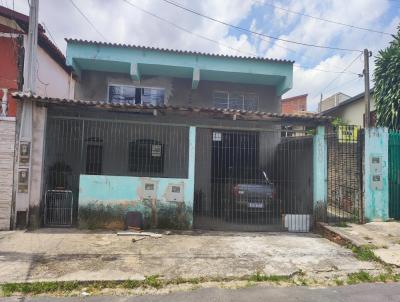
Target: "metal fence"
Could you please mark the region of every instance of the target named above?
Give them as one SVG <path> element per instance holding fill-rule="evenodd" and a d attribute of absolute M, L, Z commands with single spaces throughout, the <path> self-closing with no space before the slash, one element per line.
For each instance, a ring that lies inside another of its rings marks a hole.
<path fill-rule="evenodd" d="M 400 132 L 396 131 L 390 131 L 389 134 L 389 217 L 395 219 L 400 219 Z"/>
<path fill-rule="evenodd" d="M 304 129 L 297 130 L 285 130 L 284 135 L 279 127 L 268 130 L 245 130 L 207 129 L 197 129 L 195 183 L 194 224 L 195 228 L 203 228 L 219 230 L 254 231 L 279 231 L 283 230 L 298 231 L 307 231 L 311 228 L 313 211 L 312 202 L 312 135 L 308 135 Z"/>
<path fill-rule="evenodd" d="M 63 204 L 64 196 L 56 192 L 66 191 L 71 192 L 73 201 L 72 208 L 73 223 L 76 222 L 78 210 L 79 180 L 82 174 L 97 175 L 130 176 L 176 178 L 188 178 L 188 127 L 138 123 L 116 120 L 75 118 L 59 118 L 50 116 L 47 123 L 46 140 L 45 172 L 44 191 L 52 194 L 43 197 L 48 209 L 44 209 L 45 216 L 44 221 L 47 225 L 60 225 L 60 220 L 49 218 L 49 201 L 53 210 L 52 217 L 62 217 L 63 206 L 57 206 L 56 202 Z M 59 214 L 55 214 L 56 208 L 60 208 Z"/>
<path fill-rule="evenodd" d="M 337 126 L 327 132 L 326 137 L 328 150 L 328 200 L 326 212 L 326 220 L 331 223 L 352 222 L 363 222 L 363 184 L 362 180 L 363 170 L 363 154 L 364 134 L 363 130 L 356 126 Z"/>
<path fill-rule="evenodd" d="M 285 230 L 301 232 L 309 231 L 313 222 L 313 135 L 313 131 L 301 126 L 283 128 L 278 124 L 271 124 L 269 129 L 230 129 L 225 126 L 218 128 L 197 127 L 196 133 L 193 220 L 194 228 L 246 231 L 278 231 Z M 127 121 L 112 119 L 60 117 L 49 115 L 47 124 L 45 166 L 45 182 L 44 192 L 72 192 L 72 218 L 73 224 L 77 221 L 79 184 L 79 179 L 81 174 L 149 177 L 178 179 L 188 177 L 189 155 L 189 127 L 185 126 Z M 62 202 L 64 195 L 51 193 L 51 198 L 45 196 L 44 222 L 48 225 L 60 225 L 64 218 L 60 218 L 66 210 Z"/>

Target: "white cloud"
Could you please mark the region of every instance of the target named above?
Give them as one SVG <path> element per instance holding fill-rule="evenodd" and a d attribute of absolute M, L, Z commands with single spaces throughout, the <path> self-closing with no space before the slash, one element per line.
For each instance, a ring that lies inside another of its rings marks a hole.
<path fill-rule="evenodd" d="M 345 74 L 323 91 L 326 86 L 337 74 L 317 71 L 317 69 L 341 71 L 358 54 L 306 47 L 264 38 L 259 38 L 240 32 L 233 34 L 233 30 L 223 25 L 215 23 L 172 6 L 160 0 L 128 0 L 134 4 L 191 31 L 241 50 L 239 52 L 205 40 L 177 29 L 128 5 L 122 0 L 73 0 L 96 26 L 98 30 L 112 42 L 144 45 L 240 55 L 252 53 L 275 58 L 295 59 L 301 67 L 294 68 L 294 88 L 286 95 L 290 96 L 302 93 L 308 93 L 310 97 L 309 109 L 315 109 L 321 92 L 327 95 L 340 91 L 354 95 L 362 90 L 362 79 L 357 81 L 357 76 Z M 183 5 L 229 23 L 238 24 L 245 21 L 252 30 L 287 39 L 311 44 L 330 45 L 343 48 L 372 49 L 374 53 L 386 46 L 391 37 L 340 26 L 293 14 L 271 7 L 268 0 L 205 0 L 201 1 L 173 0 Z M 382 22 L 390 8 L 389 0 L 353 0 L 349 1 L 341 0 L 281 0 L 272 2 L 277 6 L 336 21 L 394 33 L 400 18 L 396 16 Z M 92 40 L 102 40 L 71 4 L 69 0 L 41 0 L 39 21 L 44 21 L 54 37 L 58 46 L 65 52 L 65 36 Z M 16 0 L 15 5 L 16 10 L 28 14 L 27 0 Z M 357 73 L 362 71 L 362 61 L 356 61 L 349 70 Z M 11 8 L 12 0 L 3 0 Z M 374 69 L 373 59 L 370 70 Z"/>

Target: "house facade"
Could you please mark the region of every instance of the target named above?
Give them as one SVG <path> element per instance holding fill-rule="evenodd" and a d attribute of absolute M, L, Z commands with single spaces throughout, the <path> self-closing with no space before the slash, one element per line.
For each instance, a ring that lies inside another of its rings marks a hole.
<path fill-rule="evenodd" d="M 9 229 L 14 224 L 15 210 L 22 211 L 23 209 L 15 209 L 15 197 L 18 193 L 13 190 L 14 176 L 13 170 L 17 168 L 14 159 L 16 146 L 15 141 L 17 126 L 16 122 L 17 110 L 16 102 L 12 95 L 13 92 L 24 90 L 24 80 L 27 75 L 25 70 L 27 37 L 29 17 L 4 7 L 0 6 L 0 88 L 1 107 L 0 112 L 0 135 L 2 142 L 0 146 L 0 206 L 1 210 L 0 221 L 0 229 Z M 61 52 L 48 38 L 43 27 L 39 25 L 38 42 L 38 54 L 37 58 L 38 64 L 37 72 L 36 91 L 38 95 L 66 98 L 73 97 L 75 81 L 72 76 L 72 69 L 65 64 L 65 57 Z"/>
<path fill-rule="evenodd" d="M 321 112 L 321 114 L 334 117 L 337 117 L 347 124 L 361 127 L 365 126 L 364 120 L 365 116 L 365 105 L 364 92 L 357 95 L 346 100 L 331 108 Z M 370 125 L 374 127 L 376 124 L 375 101 L 373 94 L 373 88 L 370 92 Z"/>
<path fill-rule="evenodd" d="M 281 131 L 283 125 L 305 125 L 316 128 L 330 121 L 326 117 L 297 114 L 280 114 L 281 95 L 292 87 L 292 61 L 228 56 L 126 45 L 67 39 L 67 64 L 73 68 L 77 78 L 74 97 L 70 99 L 38 96 L 15 92 L 20 107 L 32 101 L 35 122 L 32 136 L 31 179 L 29 183 L 18 183 L 17 190 L 29 192 L 30 223 L 49 226 L 74 225 L 85 228 L 123 228 L 130 225 L 146 228 L 199 228 L 254 230 L 281 229 L 294 224 L 289 222 L 293 217 L 299 226 L 310 226 L 314 197 L 325 193 L 315 193 L 313 170 L 309 168 L 314 165 L 314 138 L 303 130 L 301 135 L 292 138 L 282 138 Z"/>
<path fill-rule="evenodd" d="M 350 98 L 350 96 L 340 92 L 338 92 L 331 96 L 322 100 L 321 101 L 318 105 L 318 112 L 322 112 L 336 106 L 342 102 Z"/>
<path fill-rule="evenodd" d="M 303 112 L 307 111 L 307 100 L 308 94 L 302 94 L 304 95 L 300 95 L 282 99 L 281 102 L 281 112 L 290 114 L 293 113 Z"/>

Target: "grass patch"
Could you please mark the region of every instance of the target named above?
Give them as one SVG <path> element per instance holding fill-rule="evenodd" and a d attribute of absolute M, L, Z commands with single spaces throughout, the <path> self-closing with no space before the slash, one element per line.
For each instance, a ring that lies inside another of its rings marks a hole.
<path fill-rule="evenodd" d="M 334 223 L 334 226 L 339 227 L 344 227 L 342 228 L 350 227 L 347 222 L 341 221 L 339 223 L 338 221 L 335 225 Z"/>
<path fill-rule="evenodd" d="M 290 282 L 292 278 L 290 276 L 274 275 L 266 275 L 258 272 L 253 275 L 249 276 L 247 279 L 248 281 L 259 282 L 273 282 L 277 283 L 284 282 Z"/>
<path fill-rule="evenodd" d="M 358 247 L 356 246 L 351 246 L 351 249 L 354 254 L 355 254 L 356 258 L 362 261 L 373 261 L 380 262 L 379 256 L 378 258 L 372 250 L 377 248 L 371 245 L 363 245 Z"/>
<path fill-rule="evenodd" d="M 334 281 L 337 286 L 341 286 L 344 285 L 344 280 L 338 278 L 337 277 Z"/>
<path fill-rule="evenodd" d="M 374 277 L 367 272 L 363 271 L 358 272 L 352 273 L 348 275 L 347 284 L 353 285 L 351 284 L 365 283 L 374 281 Z"/>
<path fill-rule="evenodd" d="M 178 278 L 167 280 L 161 278 L 157 275 L 148 276 L 143 280 L 108 281 L 99 281 L 81 282 L 77 281 L 45 282 L 19 283 L 8 283 L 0 285 L 3 296 L 10 296 L 14 294 L 35 295 L 49 293 L 56 293 L 67 294 L 73 291 L 77 292 L 81 291 L 94 292 L 104 289 L 113 289 L 120 288 L 124 289 L 147 288 L 151 287 L 152 288 L 159 289 L 168 285 L 190 284 L 197 285 L 204 282 L 224 282 L 237 280 L 248 281 L 250 285 L 259 282 L 272 282 L 276 283 L 285 282 L 292 282 L 292 278 L 288 276 L 266 275 L 258 273 L 253 275 L 240 278 L 221 278 L 217 277 L 213 278 Z"/>
<path fill-rule="evenodd" d="M 266 275 L 259 272 L 252 275 L 236 278 L 223 278 L 219 277 L 209 278 L 178 278 L 166 280 L 157 275 L 148 276 L 143 280 L 107 281 L 96 281 L 84 282 L 76 281 L 54 282 L 11 283 L 0 285 L 3 296 L 10 296 L 16 294 L 30 295 L 49 294 L 65 295 L 71 293 L 75 294 L 84 291 L 91 293 L 95 293 L 104 289 L 121 289 L 152 288 L 159 289 L 168 285 L 191 284 L 197 286 L 202 283 L 209 282 L 247 281 L 245 287 L 253 286 L 260 282 L 269 282 L 279 284 L 283 283 L 286 284 L 303 286 L 313 284 L 326 284 L 321 283 L 316 280 L 308 279 L 302 270 L 291 276 L 273 275 Z M 337 278 L 332 281 L 338 286 L 346 284 L 354 284 L 370 282 L 400 282 L 400 274 L 394 274 L 390 269 L 387 272 L 374 276 L 364 271 L 349 274 L 346 279 L 341 279 Z"/>
<path fill-rule="evenodd" d="M 45 282 L 23 283 L 9 283 L 1 285 L 1 288 L 5 297 L 17 292 L 24 294 L 39 294 L 43 293 L 64 292 L 68 292 L 79 289 L 82 285 L 78 282 L 74 281 L 68 282 Z"/>

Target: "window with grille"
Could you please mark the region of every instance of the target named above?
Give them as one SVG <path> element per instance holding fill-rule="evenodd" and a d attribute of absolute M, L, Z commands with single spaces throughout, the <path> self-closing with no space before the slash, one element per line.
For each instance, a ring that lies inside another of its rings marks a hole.
<path fill-rule="evenodd" d="M 126 85 L 108 85 L 108 98 L 109 102 L 114 103 L 138 104 L 151 105 L 160 105 L 164 104 L 165 89 L 161 88 L 147 87 L 138 87 Z"/>
<path fill-rule="evenodd" d="M 154 140 L 145 139 L 141 139 L 129 143 L 129 172 L 161 173 L 164 171 L 164 145 L 159 142 Z"/>
<path fill-rule="evenodd" d="M 216 108 L 227 109 L 234 109 L 252 111 L 258 111 L 259 100 L 258 95 L 254 93 L 226 92 L 228 91 L 215 91 L 213 94 L 213 103 Z"/>

